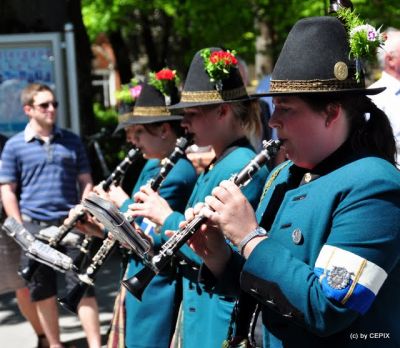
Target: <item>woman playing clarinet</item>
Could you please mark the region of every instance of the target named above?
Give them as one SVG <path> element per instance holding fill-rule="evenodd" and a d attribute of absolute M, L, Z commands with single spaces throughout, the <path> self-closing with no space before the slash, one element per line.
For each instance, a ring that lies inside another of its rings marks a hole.
<path fill-rule="evenodd" d="M 248 95 L 240 74 L 235 53 L 216 48 L 206 48 L 196 53 L 191 63 L 183 90 L 180 102 L 169 108 L 173 111 L 180 110 L 183 114 L 182 126 L 193 136 L 194 143 L 199 146 L 212 146 L 216 157 L 200 176 L 186 206 L 191 207 L 200 202 L 224 179 L 228 179 L 242 169 L 256 154 L 254 148 L 259 145 L 260 124 L 258 100 Z M 179 270 L 183 277 L 182 321 L 179 326 L 179 335 L 185 348 L 212 347 L 220 347 L 227 335 L 232 312 L 236 298 L 231 296 L 221 296 L 203 280 L 202 261 L 186 245 L 181 249 Z M 184 220 L 184 215 L 169 205 L 154 192 L 145 186 L 135 196 L 141 203 L 135 203 L 130 206 L 132 216 L 144 216 L 161 226 L 161 232 L 164 238 L 166 230 L 178 230 L 180 222 Z M 255 206 L 261 194 L 263 182 L 268 172 L 265 166 L 255 176 L 251 183 L 244 188 L 244 194 Z"/>
<path fill-rule="evenodd" d="M 222 235 L 214 228 L 195 235 L 191 242 L 218 281 L 213 285 L 224 293 L 233 293 L 240 288 L 257 300 L 262 311 L 262 321 L 264 328 L 264 347 L 400 347 L 400 337 L 398 326 L 400 315 L 400 301 L 398 295 L 400 271 L 399 255 L 400 241 L 400 174 L 395 165 L 395 141 L 388 117 L 366 96 L 380 93 L 384 88 L 365 88 L 360 52 L 373 53 L 382 40 L 381 34 L 371 26 L 351 27 L 353 20 L 345 26 L 335 17 L 312 17 L 299 20 L 290 31 L 273 71 L 269 93 L 276 108 L 268 124 L 275 129 L 289 160 L 276 168 L 268 179 L 261 201 L 255 213 L 238 188 L 226 180 L 205 200 L 208 206 L 201 209 L 210 224 L 218 226 L 223 233 L 239 250 L 245 259 L 240 260 L 221 240 Z M 349 18 L 354 15 L 348 11 L 342 18 Z"/>
<path fill-rule="evenodd" d="M 168 111 L 166 106 L 173 102 L 177 102 L 178 93 L 174 79 L 162 81 L 165 74 L 176 74 L 172 70 L 164 69 L 158 73 L 150 74 L 149 81 L 142 84 L 142 89 L 131 114 L 124 123 L 127 139 L 141 151 L 144 158 L 148 159 L 139 176 L 131 195 L 126 194 L 120 186 L 111 185 L 107 193 L 101 189 L 101 185 L 95 188 L 98 194 L 110 200 L 118 206 L 122 212 L 127 211 L 129 205 L 135 202 L 133 196 L 142 187 L 153 186 L 153 179 L 159 178 L 168 166 L 165 162 L 174 151 L 178 138 L 185 134 L 180 125 L 181 116 Z M 124 342 L 118 338 L 118 332 L 112 333 L 109 338 L 109 345 L 114 347 L 118 340 L 118 347 L 139 348 L 168 348 L 172 338 L 181 298 L 181 284 L 175 270 L 172 266 L 156 277 L 145 291 L 141 303 L 127 291 L 123 303 L 125 314 L 125 329 Z M 195 183 L 197 176 L 193 165 L 186 157 L 183 150 L 181 157 L 161 182 L 157 180 L 159 194 L 176 210 L 182 212 Z M 135 225 L 139 226 L 152 242 L 155 252 L 161 244 L 161 235 L 157 232 L 160 227 L 139 216 L 135 220 Z M 144 265 L 138 256 L 131 255 L 128 263 L 126 275 L 128 277 L 136 273 Z M 161 83 L 153 83 L 156 78 Z M 120 291 L 125 292 L 123 286 Z M 159 84 L 164 84 L 162 89 Z"/>

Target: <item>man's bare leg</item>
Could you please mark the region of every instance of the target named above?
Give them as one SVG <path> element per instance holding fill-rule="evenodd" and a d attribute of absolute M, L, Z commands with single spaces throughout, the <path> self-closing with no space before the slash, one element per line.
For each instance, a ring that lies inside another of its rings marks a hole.
<path fill-rule="evenodd" d="M 95 297 L 83 297 L 78 306 L 78 315 L 87 338 L 89 348 L 100 348 L 101 346 L 100 324 L 99 319 L 99 312 L 97 302 Z"/>
<path fill-rule="evenodd" d="M 46 299 L 35 302 L 38 315 L 39 319 L 47 338 L 49 342 L 50 348 L 59 348 L 63 347 L 60 340 L 59 317 L 58 306 L 55 295 L 51 297 Z"/>

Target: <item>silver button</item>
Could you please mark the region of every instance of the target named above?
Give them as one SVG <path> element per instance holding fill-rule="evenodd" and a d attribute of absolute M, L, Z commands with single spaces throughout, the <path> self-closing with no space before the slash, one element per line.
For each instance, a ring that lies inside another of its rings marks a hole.
<path fill-rule="evenodd" d="M 295 228 L 297 229 L 293 230 L 292 235 L 292 239 L 294 243 L 298 245 L 299 244 L 302 242 L 302 238 L 303 239 L 301 230 L 299 228 Z"/>
<path fill-rule="evenodd" d="M 305 173 L 304 177 L 304 181 L 307 183 L 308 183 L 312 180 L 312 176 L 311 173 Z"/>

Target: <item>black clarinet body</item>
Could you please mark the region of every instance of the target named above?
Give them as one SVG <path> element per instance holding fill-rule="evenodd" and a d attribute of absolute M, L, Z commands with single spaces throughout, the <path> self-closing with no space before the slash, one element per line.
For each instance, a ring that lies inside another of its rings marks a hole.
<path fill-rule="evenodd" d="M 190 145 L 191 141 L 191 137 L 181 137 L 176 140 L 176 144 L 174 149 L 170 156 L 164 159 L 158 175 L 150 181 L 149 185 L 154 191 L 158 191 L 158 190 L 168 174 L 172 169 L 179 159 L 183 157 L 185 153 L 186 148 Z"/>
<path fill-rule="evenodd" d="M 152 279 L 167 265 L 178 251 L 200 227 L 207 219 L 206 217 L 199 215 L 189 222 L 186 227 L 176 232 L 168 241 L 163 244 L 159 253 L 153 256 L 149 262 L 145 263 L 145 267 L 134 276 L 122 282 L 122 283 L 134 296 L 140 300 L 143 292 Z M 238 173 L 230 179 L 238 186 L 242 187 L 248 184 L 261 167 L 267 163 L 272 157 L 276 155 L 281 145 L 279 141 L 270 140 L 263 143 L 263 150 L 258 154 Z"/>
<path fill-rule="evenodd" d="M 79 282 L 66 297 L 59 299 L 60 304 L 67 309 L 76 314 L 77 307 L 87 288 L 94 285 L 95 278 L 99 270 L 106 260 L 116 247 L 118 240 L 126 240 L 126 237 L 135 244 L 135 240 L 130 236 L 126 236 L 121 238 L 110 237 L 106 237 L 102 245 L 92 260 L 85 273 L 78 275 Z M 156 177 L 150 180 L 148 184 L 155 192 L 159 189 L 166 177 L 180 158 L 184 156 L 186 149 L 190 142 L 187 138 L 183 137 L 177 139 L 175 148 L 169 157 L 164 160 L 159 172 Z M 139 257 L 143 259 L 146 253 L 138 253 Z M 137 247 L 136 250 L 144 250 L 142 244 Z M 125 219 L 128 223 L 132 223 L 134 219 L 129 219 Z"/>
<path fill-rule="evenodd" d="M 86 291 L 89 287 L 94 285 L 94 281 L 96 276 L 100 270 L 102 266 L 106 260 L 112 253 L 116 247 L 116 241 L 106 237 L 101 246 L 93 258 L 91 263 L 86 270 L 86 272 L 78 275 L 78 282 L 69 293 L 65 297 L 58 299 L 59 303 L 65 308 L 71 312 L 76 314 L 79 303 Z"/>
<path fill-rule="evenodd" d="M 117 186 L 121 183 L 121 182 L 129 166 L 136 161 L 141 157 L 141 151 L 136 148 L 132 148 L 128 153 L 126 157 L 123 160 L 110 175 L 107 179 L 103 182 L 102 187 L 105 191 L 108 191 L 112 183 L 113 184 Z"/>
<path fill-rule="evenodd" d="M 85 261 L 88 256 L 93 240 L 91 236 L 87 235 L 85 235 L 84 239 L 78 247 L 79 249 L 79 253 L 74 259 L 74 264 L 79 271 L 83 266 Z"/>

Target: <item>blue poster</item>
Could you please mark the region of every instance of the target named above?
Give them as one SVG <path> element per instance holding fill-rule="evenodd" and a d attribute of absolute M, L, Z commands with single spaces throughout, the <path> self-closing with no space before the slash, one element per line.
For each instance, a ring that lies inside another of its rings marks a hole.
<path fill-rule="evenodd" d="M 54 56 L 50 45 L 46 45 L 46 43 L 41 44 L 13 47 L 0 47 L 0 133 L 10 136 L 24 129 L 28 121 L 27 117 L 24 113 L 20 101 L 20 94 L 22 89 L 28 84 L 34 82 L 47 84 L 53 89 L 55 85 Z"/>

